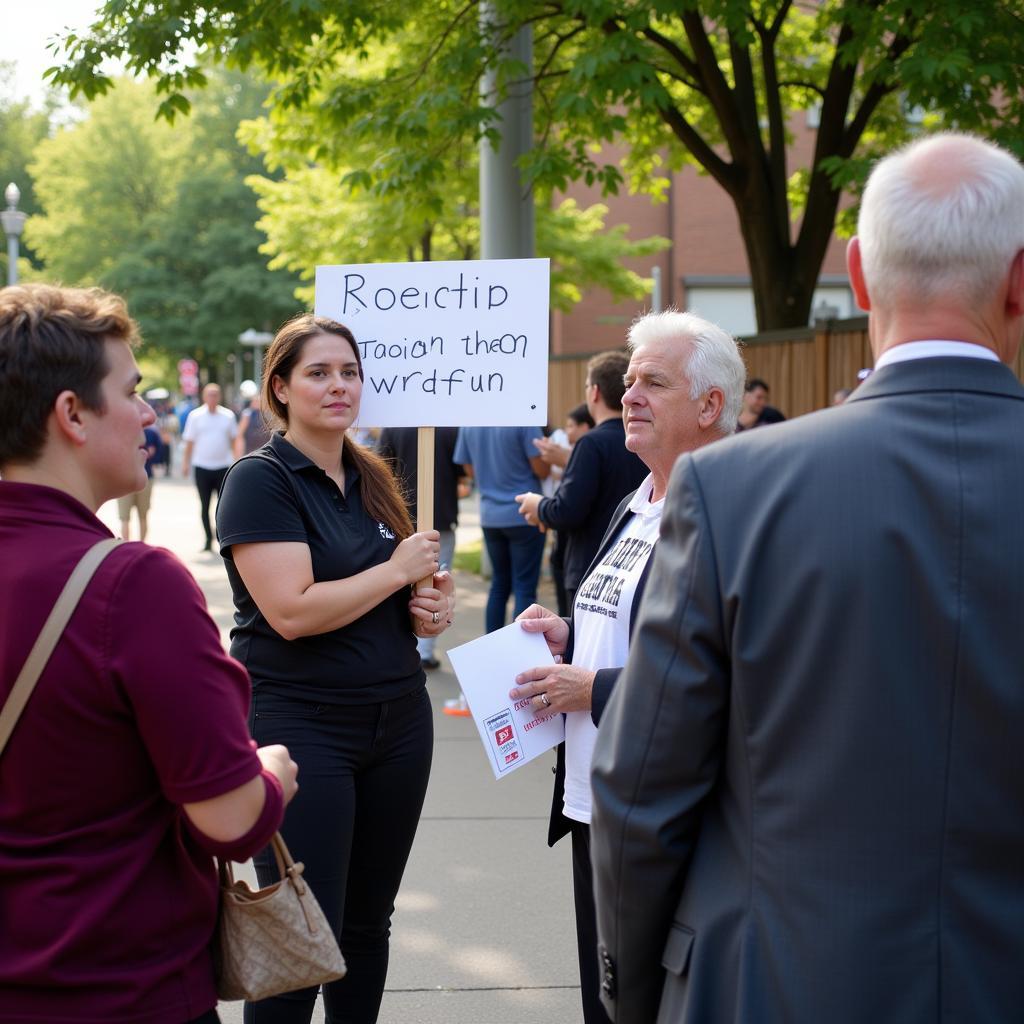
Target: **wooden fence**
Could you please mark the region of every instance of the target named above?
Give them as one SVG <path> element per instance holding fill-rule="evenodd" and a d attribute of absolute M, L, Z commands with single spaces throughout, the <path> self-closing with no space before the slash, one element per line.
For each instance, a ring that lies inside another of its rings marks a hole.
<path fill-rule="evenodd" d="M 761 378 L 770 386 L 770 403 L 791 417 L 829 406 L 837 389 L 856 387 L 858 371 L 874 365 L 867 332 L 867 316 L 850 319 L 823 321 L 810 328 L 767 332 L 739 339 L 749 376 Z M 583 401 L 587 362 L 592 354 L 571 357 L 553 357 L 549 367 L 549 424 L 560 427 L 568 411 Z M 1020 380 L 1024 380 L 1024 351 L 1024 346 L 1012 367 Z"/>

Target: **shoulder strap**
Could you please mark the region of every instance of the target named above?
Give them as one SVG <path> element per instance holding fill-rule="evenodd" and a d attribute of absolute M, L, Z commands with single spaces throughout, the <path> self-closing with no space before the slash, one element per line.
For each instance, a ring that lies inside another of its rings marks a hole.
<path fill-rule="evenodd" d="M 80 599 L 97 568 L 105 558 L 120 542 L 113 537 L 99 542 L 86 552 L 71 575 L 47 619 L 0 712 L 0 752 L 1 754 L 50 657 Z"/>

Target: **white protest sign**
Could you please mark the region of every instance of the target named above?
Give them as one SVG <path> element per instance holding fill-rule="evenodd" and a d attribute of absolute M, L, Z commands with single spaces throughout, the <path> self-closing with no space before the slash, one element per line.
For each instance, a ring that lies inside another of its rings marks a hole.
<path fill-rule="evenodd" d="M 358 343 L 365 376 L 358 420 L 359 427 L 412 426 L 494 426 L 543 425 L 547 419 L 547 381 L 549 337 L 549 260 L 543 259 L 386 263 L 316 267 L 315 314 L 340 321 L 352 331 Z"/>
<path fill-rule="evenodd" d="M 518 622 L 513 622 L 503 628 L 447 651 L 477 727 L 495 778 L 500 779 L 563 741 L 565 736 L 564 715 L 552 713 L 535 715 L 529 699 L 514 701 L 508 697 L 518 672 L 540 665 L 552 664 L 553 660 L 541 633 L 527 633 Z"/>

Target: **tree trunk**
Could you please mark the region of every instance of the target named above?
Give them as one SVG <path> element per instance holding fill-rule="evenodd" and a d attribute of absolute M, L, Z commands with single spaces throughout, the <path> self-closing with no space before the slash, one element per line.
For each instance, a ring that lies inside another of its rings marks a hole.
<path fill-rule="evenodd" d="M 749 265 L 757 323 L 759 331 L 808 326 L 811 318 L 813 298 L 831 236 L 839 199 L 838 193 L 812 196 L 816 201 L 809 204 L 801 228 L 799 242 L 794 245 L 787 236 L 780 236 L 772 217 L 767 181 L 757 183 L 742 193 L 732 196 Z"/>

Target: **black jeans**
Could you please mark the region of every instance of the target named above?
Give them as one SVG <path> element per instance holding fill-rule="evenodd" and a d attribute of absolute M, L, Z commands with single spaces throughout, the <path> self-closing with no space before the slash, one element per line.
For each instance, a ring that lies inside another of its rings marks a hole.
<path fill-rule="evenodd" d="M 348 967 L 346 978 L 323 986 L 326 1024 L 372 1024 L 376 1021 L 387 975 L 391 914 L 417 827 L 432 759 L 433 717 L 425 687 L 404 697 L 381 703 L 354 706 L 318 704 L 256 692 L 250 714 L 250 730 L 258 744 L 284 743 L 299 766 L 297 794 L 287 808 L 282 833 L 294 858 L 305 865 L 304 875 L 335 931 Z M 245 1006 L 245 1024 L 308 1024 L 318 991 L 313 987 Z M 254 859 L 261 886 L 277 880 L 276 863 L 268 847 Z"/>
<path fill-rule="evenodd" d="M 213 493 L 216 491 L 219 500 L 220 489 L 228 467 L 217 469 L 205 469 L 198 466 L 194 468 L 196 486 L 199 494 L 201 509 L 201 520 L 205 535 L 207 547 L 211 545 L 213 539 L 210 520 L 210 506 Z"/>
<path fill-rule="evenodd" d="M 610 1020 L 600 1000 L 601 972 L 599 963 L 598 942 L 592 868 L 590 854 L 590 825 L 572 820 L 571 826 L 572 860 L 577 939 L 581 986 L 581 992 L 585 1024 L 610 1024 Z"/>

